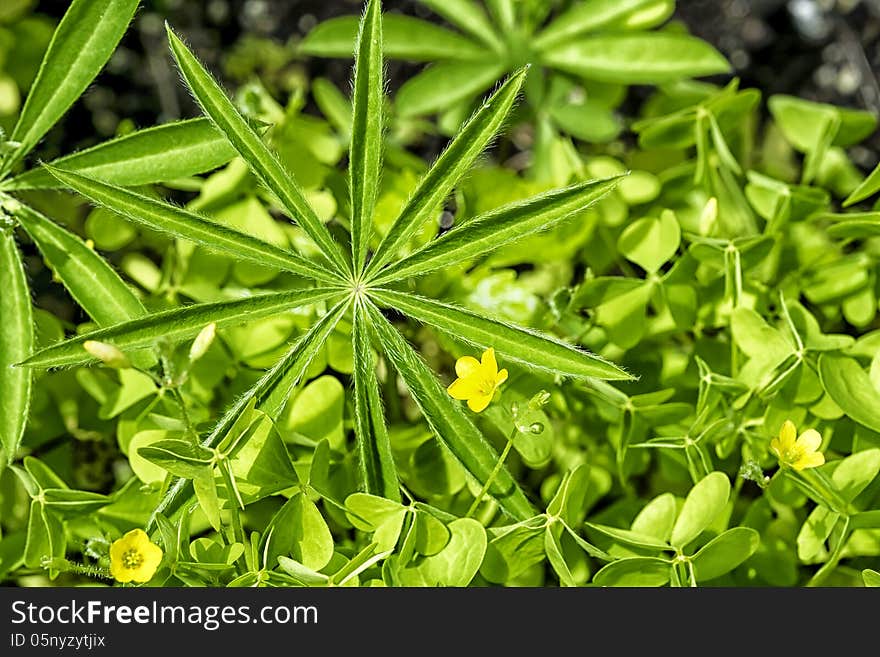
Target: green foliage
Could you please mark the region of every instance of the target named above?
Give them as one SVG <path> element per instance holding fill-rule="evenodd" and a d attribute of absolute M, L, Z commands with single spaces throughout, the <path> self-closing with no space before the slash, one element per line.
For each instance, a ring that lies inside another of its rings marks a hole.
<path fill-rule="evenodd" d="M 521 2 L 481 3 L 470 0 L 447 2 L 419 0 L 425 6 L 446 20 L 455 31 L 407 16 L 391 15 L 385 19 L 385 54 L 394 59 L 433 63 L 402 86 L 395 101 L 400 116 L 409 117 L 440 113 L 439 125 L 455 129 L 477 105 L 478 97 L 502 77 L 527 64 L 534 67 L 529 76 L 526 96 L 532 119 L 538 121 L 534 173 L 542 179 L 549 179 L 551 153 L 559 132 L 593 142 L 607 143 L 619 134 L 622 124 L 614 112 L 629 84 L 656 84 L 729 71 L 728 62 L 707 43 L 680 32 L 675 26 L 654 33 L 648 30 L 665 22 L 674 8 L 673 0 L 635 0 L 628 2 L 607 2 L 603 0 L 578 0 L 557 14 L 551 3 L 526 0 Z M 316 26 L 298 46 L 301 53 L 323 57 L 350 57 L 359 22 L 355 15 L 331 19 Z"/>
<path fill-rule="evenodd" d="M 230 97 L 170 27 L 170 51 L 205 117 L 140 130 L 34 167 L 29 152 L 100 71 L 136 9 L 137 2 L 74 2 L 54 38 L 0 159 L 0 446 L 0 577 L 4 582 L 82 584 L 108 576 L 110 542 L 141 527 L 164 552 L 151 584 L 198 586 L 877 586 L 880 549 L 880 427 L 875 417 L 880 387 L 877 324 L 878 211 L 860 204 L 878 191 L 875 173 L 862 177 L 844 151 L 874 132 L 871 114 L 777 95 L 763 104 L 760 91 L 687 80 L 728 69 L 714 49 L 666 22 L 675 4 L 666 0 L 583 0 L 555 14 L 551 2 L 420 0 L 451 27 L 382 12 L 379 0 L 369 0 L 360 21 L 345 17 L 319 25 L 300 45 L 300 53 L 355 58 L 350 101 L 328 80 L 288 80 L 287 86 L 251 81 Z M 613 141 L 623 125 L 615 114 L 630 83 L 658 86 L 629 122 L 638 144 Z M 384 56 L 431 63 L 391 100 L 385 98 Z M 487 371 L 488 406 L 479 413 L 451 396 L 448 385 Z M 408 133 L 455 133 L 432 164 L 405 150 Z M 39 273 L 45 265 L 83 315 L 55 316 Z M 512 132 L 524 120 L 534 135 L 530 164 L 517 173 L 506 158 L 523 144 Z M 308 89 L 326 118 L 304 112 Z M 785 421 L 794 423 L 799 440 L 782 444 Z M 825 463 L 797 470 L 807 451 Z M 439 113 L 437 125 L 412 115 Z"/>

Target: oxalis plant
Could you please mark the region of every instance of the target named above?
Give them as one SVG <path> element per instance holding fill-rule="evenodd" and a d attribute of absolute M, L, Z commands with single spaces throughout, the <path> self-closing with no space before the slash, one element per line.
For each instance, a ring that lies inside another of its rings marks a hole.
<path fill-rule="evenodd" d="M 683 80 L 661 84 L 632 115 L 633 142 L 550 152 L 555 189 L 479 154 L 493 138 L 500 139 L 535 70 L 514 66 L 432 165 L 382 135 L 392 117 L 382 104 L 383 16 L 372 1 L 347 47 L 356 54 L 352 102 L 334 102 L 332 121 L 300 113 L 310 80 L 297 80 L 287 105 L 254 82 L 230 99 L 170 30 L 171 53 L 207 118 L 154 128 L 42 165 L 16 154 L 3 181 L 5 244 L 25 247 L 25 267 L 4 268 L 2 344 L 9 395 L 3 397 L 5 468 L 0 475 L 0 578 L 21 584 L 59 582 L 213 586 L 500 585 L 626 586 L 879 585 L 880 455 L 878 324 L 877 175 L 862 176 L 845 151 L 876 130 L 874 115 L 784 96 L 762 99 L 761 90 Z M 38 271 L 38 251 L 90 317 L 73 330 L 39 306 L 33 309 L 33 347 L 20 346 L 31 329 L 25 276 Z M 107 3 L 99 16 L 75 2 L 58 35 L 103 30 L 125 4 Z M 112 475 L 95 484 L 75 468 L 78 453 L 95 446 L 111 450 Z M 136 285 L 129 287 L 91 247 L 58 199 L 93 206 L 83 230 Z M 28 224 L 29 213 L 56 218 L 38 224 L 68 240 L 53 250 Z M 125 294 L 140 304 L 133 315 L 101 319 Z M 184 208 L 163 201 L 163 187 L 197 193 Z M 523 16 L 540 16 L 539 3 L 516 3 Z M 28 374 L 32 375 L 30 418 L 20 441 L 26 410 Z M 494 21 L 503 3 L 485 3 Z M 335 167 L 347 151 L 348 171 Z M 207 177 L 185 177 L 220 166 Z"/>
<path fill-rule="evenodd" d="M 626 96 L 626 84 L 664 84 L 686 78 L 727 72 L 730 66 L 722 55 L 704 41 L 676 30 L 650 31 L 672 16 L 675 0 L 586 0 L 569 3 L 563 12 L 555 12 L 553 3 L 540 1 L 489 0 L 483 3 L 472 0 L 418 0 L 424 6 L 447 21 L 455 30 L 402 14 L 390 14 L 386 19 L 386 55 L 401 60 L 432 64 L 402 85 L 395 98 L 395 106 L 402 119 L 439 113 L 440 128 L 453 132 L 471 111 L 478 97 L 500 78 L 527 64 L 534 66 L 525 85 L 527 105 L 534 128 L 534 163 L 531 173 L 548 179 L 553 146 L 559 132 L 593 143 L 611 141 L 623 127 L 614 110 Z M 326 57 L 351 57 L 351 44 L 358 28 L 356 16 L 337 17 L 317 25 L 298 47 L 303 54 Z"/>
<path fill-rule="evenodd" d="M 372 347 L 377 347 L 406 384 L 435 435 L 507 514 L 518 521 L 535 516 L 533 504 L 498 460 L 498 454 L 382 310 L 391 309 L 480 347 L 493 347 L 501 357 L 561 376 L 588 379 L 630 379 L 630 375 L 606 360 L 555 338 L 408 292 L 405 281 L 459 262 L 474 259 L 513 241 L 549 227 L 591 205 L 614 189 L 620 179 L 591 180 L 502 207 L 470 220 L 413 252 L 405 248 L 503 125 L 516 100 L 527 71 L 520 69 L 487 98 L 422 178 L 390 229 L 380 240 L 373 234 L 373 213 L 382 166 L 383 94 L 382 16 L 378 0 L 368 3 L 357 39 L 349 177 L 351 212 L 350 239 L 345 245 L 333 237 L 269 147 L 175 33 L 168 29 L 170 46 L 181 73 L 205 114 L 311 239 L 321 256 L 311 259 L 222 226 L 195 213 L 136 192 L 60 162 L 43 165 L 46 172 L 87 199 L 137 223 L 260 265 L 270 265 L 312 281 L 314 287 L 178 308 L 118 322 L 44 349 L 25 359 L 21 369 L 66 367 L 101 360 L 114 368 L 130 365 L 135 357 L 162 342 L 185 340 L 205 331 L 311 304 L 325 303 L 327 311 L 252 388 L 240 397 L 203 438 L 191 427 L 187 438 L 165 440 L 140 450 L 140 454 L 176 475 L 147 526 L 148 531 L 175 514 L 196 493 L 205 512 L 219 524 L 218 480 L 224 497 L 238 505 L 295 485 L 297 477 L 270 439 L 254 437 L 269 430 L 262 420 L 276 419 L 315 355 L 343 316 L 351 322 L 354 359 L 354 407 L 360 476 L 364 492 L 394 502 L 400 500 L 400 487 L 379 398 Z M 243 454 L 253 447 L 259 441 L 262 456 L 274 462 L 250 461 L 250 467 L 269 469 L 278 478 L 247 492 L 235 479 Z M 234 531 L 241 545 L 247 541 L 233 512 Z"/>

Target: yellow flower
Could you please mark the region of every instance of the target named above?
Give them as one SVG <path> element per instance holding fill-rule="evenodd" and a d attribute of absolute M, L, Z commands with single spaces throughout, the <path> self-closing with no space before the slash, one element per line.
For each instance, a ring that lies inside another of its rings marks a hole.
<path fill-rule="evenodd" d="M 778 436 L 771 441 L 771 448 L 778 458 L 781 465 L 788 466 L 798 471 L 819 466 L 825 463 L 824 453 L 818 451 L 822 441 L 822 436 L 814 429 L 809 429 L 796 438 L 797 431 L 795 425 L 788 419 L 783 425 Z"/>
<path fill-rule="evenodd" d="M 505 368 L 499 371 L 493 348 L 489 348 L 483 353 L 480 362 L 469 355 L 458 359 L 455 366 L 457 378 L 448 388 L 449 395 L 458 400 L 467 400 L 468 407 L 473 411 L 478 413 L 482 411 L 489 405 L 497 389 L 508 377 L 508 372 Z"/>
<path fill-rule="evenodd" d="M 140 529 L 134 529 L 112 543 L 110 549 L 110 573 L 118 581 L 124 583 L 133 581 L 142 583 L 150 580 L 155 573 L 162 559 L 163 553 L 162 549 L 151 541 L 146 533 Z"/>

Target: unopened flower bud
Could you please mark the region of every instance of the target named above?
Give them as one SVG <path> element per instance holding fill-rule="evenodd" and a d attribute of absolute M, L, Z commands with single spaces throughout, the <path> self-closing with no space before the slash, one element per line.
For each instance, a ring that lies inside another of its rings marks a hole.
<path fill-rule="evenodd" d="M 93 357 L 99 360 L 109 367 L 116 369 L 123 369 L 131 367 L 131 363 L 126 355 L 114 345 L 98 341 L 92 341 L 90 340 L 83 343 L 84 349 Z"/>
<path fill-rule="evenodd" d="M 201 358 L 207 352 L 214 340 L 216 332 L 216 324 L 212 322 L 203 328 L 194 340 L 189 351 L 189 361 L 194 362 Z"/>

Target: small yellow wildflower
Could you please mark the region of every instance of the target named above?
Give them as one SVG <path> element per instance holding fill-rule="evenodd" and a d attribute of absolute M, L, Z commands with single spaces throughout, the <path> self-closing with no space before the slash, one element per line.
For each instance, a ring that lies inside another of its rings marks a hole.
<path fill-rule="evenodd" d="M 814 429 L 809 429 L 796 438 L 797 431 L 795 425 L 788 419 L 783 425 L 778 436 L 771 441 L 771 448 L 778 458 L 781 465 L 788 466 L 798 471 L 819 466 L 825 463 L 824 453 L 818 451 L 822 441 L 822 436 Z"/>
<path fill-rule="evenodd" d="M 478 413 L 482 411 L 489 405 L 497 389 L 508 377 L 508 372 L 505 368 L 499 371 L 493 348 L 489 348 L 483 353 L 480 362 L 470 356 L 465 356 L 457 360 L 455 367 L 458 378 L 447 389 L 450 395 L 457 400 L 467 400 L 468 407 L 473 411 Z"/>
<path fill-rule="evenodd" d="M 162 549 L 151 541 L 146 533 L 140 529 L 134 529 L 112 543 L 110 549 L 110 571 L 112 576 L 121 583 L 134 582 L 147 582 L 153 577 L 162 559 L 163 553 Z"/>

